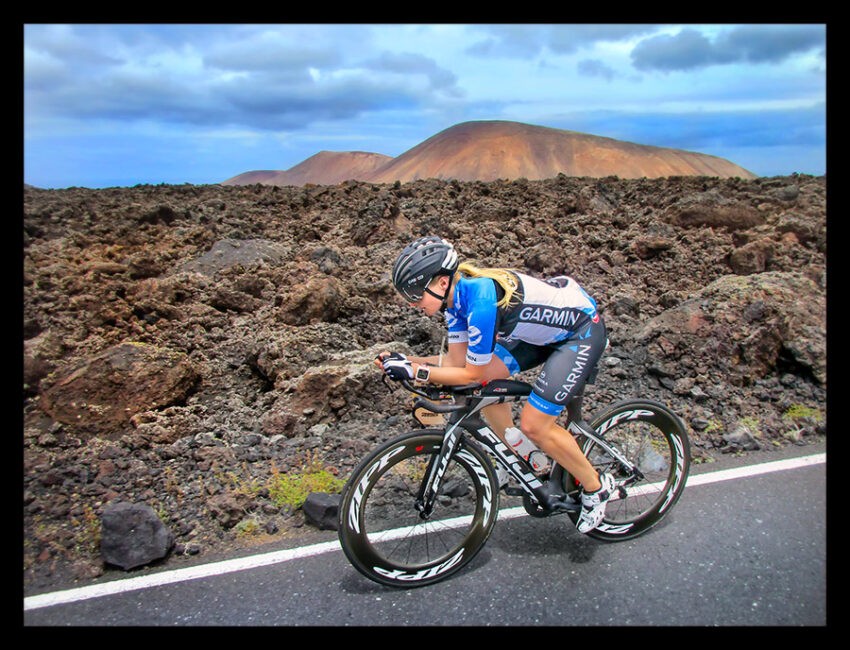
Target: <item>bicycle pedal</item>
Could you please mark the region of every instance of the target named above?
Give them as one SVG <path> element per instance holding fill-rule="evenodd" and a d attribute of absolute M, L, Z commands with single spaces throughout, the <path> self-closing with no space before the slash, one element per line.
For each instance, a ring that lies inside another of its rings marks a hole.
<path fill-rule="evenodd" d="M 549 500 L 548 505 L 549 510 L 556 512 L 573 512 L 581 509 L 581 502 L 575 500 L 568 495 L 562 495 L 557 498 Z"/>
<path fill-rule="evenodd" d="M 550 504 L 550 509 L 554 512 L 575 512 L 581 509 L 581 504 L 576 503 L 571 500 Z"/>

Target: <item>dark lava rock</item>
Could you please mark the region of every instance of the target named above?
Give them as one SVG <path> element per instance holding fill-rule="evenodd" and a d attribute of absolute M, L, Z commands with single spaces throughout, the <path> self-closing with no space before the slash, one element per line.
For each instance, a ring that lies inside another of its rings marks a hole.
<path fill-rule="evenodd" d="M 645 179 L 558 177 L 541 181 L 460 182 L 431 179 L 388 185 L 352 182 L 298 187 L 194 185 L 58 190 L 24 189 L 23 248 L 24 398 L 23 410 L 24 584 L 48 585 L 100 561 L 94 528 L 110 504 L 123 502 L 149 505 L 173 532 L 180 548 L 200 555 L 301 533 L 304 511 L 284 512 L 275 498 L 282 479 L 317 461 L 344 480 L 369 449 L 413 427 L 408 394 L 388 391 L 371 362 L 382 349 L 433 355 L 443 340 L 446 325 L 406 306 L 395 294 L 388 275 L 397 252 L 414 236 L 435 232 L 453 241 L 463 258 L 484 265 L 515 267 L 541 276 L 572 275 L 596 298 L 608 326 L 611 346 L 584 401 L 588 415 L 615 400 L 637 395 L 667 403 L 693 426 L 691 448 L 702 453 L 731 446 L 725 436 L 744 422 L 757 427 L 762 449 L 826 433 L 826 177 L 798 176 L 756 179 L 693 177 Z M 788 419 L 786 412 L 805 413 L 806 420 Z M 249 512 L 253 526 L 239 525 Z"/>

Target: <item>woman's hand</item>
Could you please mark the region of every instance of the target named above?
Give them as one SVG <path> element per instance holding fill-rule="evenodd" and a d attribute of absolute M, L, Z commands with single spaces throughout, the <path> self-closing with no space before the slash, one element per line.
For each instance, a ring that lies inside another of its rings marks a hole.
<path fill-rule="evenodd" d="M 373 362 L 376 367 L 383 370 L 383 360 L 391 354 L 391 353 L 387 351 L 383 351 L 376 356 Z"/>
<path fill-rule="evenodd" d="M 380 353 L 376 359 L 376 363 L 380 363 L 380 366 L 388 377 L 396 381 L 405 380 L 412 380 L 414 376 L 414 370 L 411 361 L 407 359 L 405 355 L 395 352 L 390 353 Z"/>

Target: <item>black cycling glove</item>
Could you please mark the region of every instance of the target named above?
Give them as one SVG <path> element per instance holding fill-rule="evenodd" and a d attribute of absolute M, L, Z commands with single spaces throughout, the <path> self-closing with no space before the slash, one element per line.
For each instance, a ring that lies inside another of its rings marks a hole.
<path fill-rule="evenodd" d="M 408 380 L 413 380 L 413 368 L 411 363 L 402 353 L 393 352 L 386 356 L 381 358 L 382 366 L 385 373 L 391 379 L 395 381 Z"/>

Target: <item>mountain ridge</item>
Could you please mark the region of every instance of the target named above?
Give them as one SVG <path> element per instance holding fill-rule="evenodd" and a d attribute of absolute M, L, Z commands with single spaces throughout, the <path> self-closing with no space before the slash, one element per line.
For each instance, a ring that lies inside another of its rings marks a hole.
<path fill-rule="evenodd" d="M 301 186 L 307 184 L 328 185 L 350 180 L 381 184 L 433 178 L 444 180 L 472 181 L 513 180 L 519 178 L 538 180 L 564 175 L 578 177 L 653 178 L 671 176 L 697 176 L 757 178 L 756 174 L 724 158 L 692 151 L 635 143 L 573 131 L 502 120 L 461 122 L 432 136 L 396 157 L 362 151 L 342 152 L 322 151 L 285 171 L 249 171 L 225 180 L 224 185 L 264 184 Z"/>

